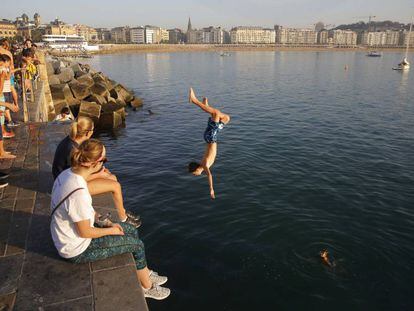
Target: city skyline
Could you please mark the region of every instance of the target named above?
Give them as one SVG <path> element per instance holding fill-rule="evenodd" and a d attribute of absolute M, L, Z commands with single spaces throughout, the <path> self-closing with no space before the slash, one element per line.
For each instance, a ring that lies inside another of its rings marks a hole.
<path fill-rule="evenodd" d="M 213 25 L 228 28 L 245 25 L 251 26 L 255 25 L 271 27 L 275 24 L 281 24 L 291 27 L 311 27 L 318 21 L 336 25 L 368 20 L 368 15 L 376 15 L 375 21 L 388 20 L 409 23 L 414 12 L 414 4 L 407 0 L 400 0 L 395 2 L 367 0 L 362 4 L 355 0 L 344 1 L 340 4 L 324 0 L 276 0 L 242 0 L 238 1 L 230 0 L 223 2 L 212 0 L 207 3 L 197 0 L 178 0 L 172 3 L 156 0 L 148 4 L 140 4 L 130 0 L 126 0 L 102 4 L 95 0 L 84 2 L 74 0 L 69 3 L 59 3 L 59 15 L 50 10 L 51 1 L 43 0 L 37 1 L 34 9 L 31 2 L 24 0 L 20 1 L 5 1 L 2 7 L 2 18 L 13 19 L 24 12 L 30 16 L 37 12 L 41 14 L 43 22 L 52 20 L 57 17 L 68 23 L 81 23 L 96 27 L 106 27 L 110 28 L 125 25 L 134 26 L 152 24 L 167 28 L 177 28 L 186 29 L 189 16 L 195 29 Z"/>

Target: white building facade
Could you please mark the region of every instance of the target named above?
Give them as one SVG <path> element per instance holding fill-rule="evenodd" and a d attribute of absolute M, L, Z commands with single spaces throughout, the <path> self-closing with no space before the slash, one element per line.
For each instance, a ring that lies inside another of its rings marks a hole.
<path fill-rule="evenodd" d="M 142 44 L 146 43 L 145 38 L 146 38 L 145 33 L 145 28 L 143 27 L 133 27 L 135 28 L 130 28 L 130 31 L 131 43 L 138 44 Z"/>
<path fill-rule="evenodd" d="M 353 31 L 349 30 L 333 30 L 333 37 L 332 35 L 333 40 L 333 44 L 341 46 L 355 46 L 357 43 L 357 33 Z"/>
<path fill-rule="evenodd" d="M 268 29 L 260 27 L 249 27 L 241 26 L 233 28 L 230 32 L 230 40 L 232 44 L 274 44 L 276 41 L 276 31 L 273 29 Z"/>
<path fill-rule="evenodd" d="M 315 30 L 311 29 L 305 29 L 289 28 L 279 27 L 276 34 L 276 42 L 280 44 L 306 45 L 313 45 L 317 43 L 318 39 L 318 34 Z"/>

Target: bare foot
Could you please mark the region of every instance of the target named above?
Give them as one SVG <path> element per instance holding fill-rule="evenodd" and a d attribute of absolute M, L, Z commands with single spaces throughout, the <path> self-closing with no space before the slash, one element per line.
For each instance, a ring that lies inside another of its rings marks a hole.
<path fill-rule="evenodd" d="M 0 155 L 0 159 L 15 159 L 16 157 L 16 156 L 10 153 L 4 152 L 4 153 Z"/>
<path fill-rule="evenodd" d="M 195 103 L 193 102 L 197 99 L 196 98 L 195 94 L 192 88 L 190 88 L 189 93 L 189 102 L 191 103 Z"/>
<path fill-rule="evenodd" d="M 206 106 L 208 107 L 209 106 L 208 102 L 208 98 L 204 97 L 203 100 L 203 102 L 202 103 Z"/>

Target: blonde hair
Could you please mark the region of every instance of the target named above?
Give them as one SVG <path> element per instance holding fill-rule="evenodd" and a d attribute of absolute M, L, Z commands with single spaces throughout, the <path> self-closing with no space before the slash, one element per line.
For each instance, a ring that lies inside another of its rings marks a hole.
<path fill-rule="evenodd" d="M 103 153 L 104 147 L 103 143 L 96 139 L 90 139 L 85 141 L 77 148 L 73 148 L 71 155 L 71 168 L 77 168 L 87 163 L 91 164 L 97 161 L 101 157 Z M 87 164 L 82 166 L 88 166 Z"/>
<path fill-rule="evenodd" d="M 79 138 L 85 135 L 90 131 L 93 131 L 94 127 L 94 124 L 92 120 L 88 117 L 78 117 L 77 121 L 76 121 L 71 124 L 70 133 L 69 135 L 72 140 Z"/>

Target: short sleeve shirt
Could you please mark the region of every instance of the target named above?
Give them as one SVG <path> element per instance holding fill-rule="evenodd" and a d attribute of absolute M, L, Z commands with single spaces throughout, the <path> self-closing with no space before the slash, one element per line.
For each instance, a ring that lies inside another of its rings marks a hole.
<path fill-rule="evenodd" d="M 51 205 L 51 211 L 71 192 L 78 188 L 84 188 L 75 192 L 60 205 L 52 217 L 50 228 L 53 242 L 61 257 L 66 258 L 76 257 L 85 251 L 91 242 L 91 238 L 83 238 L 79 236 L 75 223 L 85 220 L 89 220 L 91 228 L 93 227 L 95 215 L 95 212 L 92 206 L 92 199 L 87 187 L 87 183 L 83 177 L 72 172 L 70 168 L 61 173 L 55 181 L 52 192 Z"/>

